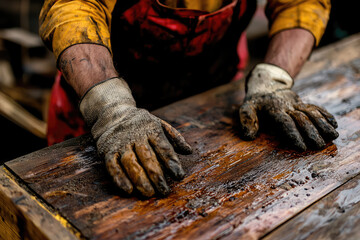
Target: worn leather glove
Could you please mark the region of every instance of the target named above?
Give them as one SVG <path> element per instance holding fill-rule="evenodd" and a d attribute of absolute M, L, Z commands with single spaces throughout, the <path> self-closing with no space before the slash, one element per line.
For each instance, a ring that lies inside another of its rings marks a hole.
<path fill-rule="evenodd" d="M 155 190 L 163 195 L 168 194 L 170 190 L 166 182 L 160 163 L 165 167 L 175 179 L 181 180 L 185 174 L 173 147 L 179 152 L 184 153 L 191 153 L 191 148 L 177 130 L 164 121 L 151 114 L 147 110 L 137 108 L 128 86 L 126 82 L 119 78 L 114 78 L 100 83 L 91 88 L 83 97 L 80 104 L 80 110 L 86 122 L 91 128 L 91 132 L 96 142 L 98 152 L 105 160 L 107 170 L 118 187 L 129 194 L 133 192 L 135 187 L 143 196 L 149 197 L 155 195 Z"/>
<path fill-rule="evenodd" d="M 239 108 L 240 123 L 242 130 L 242 134 L 244 138 L 252 140 L 256 137 L 259 129 L 259 121 L 268 121 L 274 123 L 278 134 L 282 136 L 288 145 L 304 152 L 308 147 L 319 149 L 324 147 L 326 142 L 337 138 L 338 134 L 335 128 L 337 128 L 337 123 L 334 117 L 324 109 L 315 105 L 303 103 L 297 94 L 291 90 L 294 82 L 291 76 L 284 70 L 274 65 L 262 63 L 257 65 L 250 73 L 246 81 L 246 96 L 243 105 Z"/>

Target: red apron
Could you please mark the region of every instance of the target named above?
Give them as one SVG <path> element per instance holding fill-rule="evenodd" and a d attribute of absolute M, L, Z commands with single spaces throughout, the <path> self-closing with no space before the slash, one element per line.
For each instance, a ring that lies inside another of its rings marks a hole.
<path fill-rule="evenodd" d="M 115 65 L 118 71 L 128 82 L 138 106 L 151 110 L 188 96 L 192 95 L 227 82 L 231 81 L 239 69 L 245 69 L 248 56 L 244 31 L 256 8 L 256 0 L 229 0 L 220 10 L 210 13 L 198 10 L 180 9 L 173 9 L 163 5 L 159 0 L 141 0 L 137 1 L 118 1 L 112 16 L 112 26 L 111 39 Z M 77 100 L 73 91 L 59 75 L 53 86 L 48 119 L 48 144 L 51 145 L 83 134 L 87 131 L 77 107 Z"/>

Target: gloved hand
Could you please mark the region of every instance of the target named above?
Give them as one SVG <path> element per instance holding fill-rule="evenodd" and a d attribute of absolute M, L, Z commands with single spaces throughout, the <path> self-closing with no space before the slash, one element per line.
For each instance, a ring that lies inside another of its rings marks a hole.
<path fill-rule="evenodd" d="M 338 134 L 335 128 L 337 128 L 337 123 L 334 117 L 324 109 L 315 105 L 303 103 L 297 94 L 291 90 L 294 82 L 291 76 L 284 70 L 274 65 L 262 63 L 257 65 L 250 73 L 246 81 L 246 96 L 243 104 L 239 110 L 240 123 L 242 130 L 242 134 L 244 138 L 252 140 L 256 137 L 259 129 L 259 121 L 266 121 L 270 120 L 270 123 L 274 123 L 279 135 L 283 136 L 285 140 L 290 146 L 302 151 L 306 150 L 307 146 L 318 149 L 323 148 L 327 142 L 337 138 Z"/>
<path fill-rule="evenodd" d="M 179 180 L 183 178 L 185 174 L 173 147 L 182 153 L 191 153 L 191 148 L 177 130 L 164 121 L 151 114 L 147 110 L 137 108 L 128 86 L 126 82 L 119 78 L 115 78 L 100 83 L 91 88 L 83 97 L 80 104 L 80 110 L 86 122 L 91 128 L 91 132 L 96 142 L 98 152 L 105 160 L 106 168 L 116 185 L 124 191 L 130 194 L 135 188 L 143 195 L 147 197 L 153 196 L 156 190 L 163 195 L 168 194 L 170 190 L 166 182 L 160 163 L 168 170 L 173 177 Z"/>

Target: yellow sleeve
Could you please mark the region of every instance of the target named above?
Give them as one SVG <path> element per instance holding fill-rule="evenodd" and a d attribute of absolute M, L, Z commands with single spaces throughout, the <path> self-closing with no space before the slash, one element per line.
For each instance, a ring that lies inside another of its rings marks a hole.
<path fill-rule="evenodd" d="M 116 3 L 116 0 L 71 0 L 45 0 L 40 13 L 39 22 L 40 26 L 39 33 L 45 44 L 49 49 L 53 51 L 56 58 L 57 59 L 64 50 L 73 45 L 83 43 L 90 43 L 103 45 L 111 51 L 110 36 L 111 14 Z"/>
<path fill-rule="evenodd" d="M 266 14 L 269 20 L 269 26 L 270 30 L 269 33 L 270 37 L 279 32 L 286 29 L 298 28 L 302 28 L 307 30 L 311 32 L 315 39 L 316 45 L 318 45 L 321 38 L 324 33 L 329 17 L 331 6 L 330 0 L 268 0 L 266 10 Z"/>

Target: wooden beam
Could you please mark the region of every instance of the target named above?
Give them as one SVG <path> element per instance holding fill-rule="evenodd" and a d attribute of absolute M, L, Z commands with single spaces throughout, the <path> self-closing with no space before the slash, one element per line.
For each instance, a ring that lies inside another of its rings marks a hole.
<path fill-rule="evenodd" d="M 45 206 L 35 195 L 31 195 L 30 191 L 17 183 L 14 176 L 2 166 L 0 168 L 0 211 L 1 215 L 0 224 L 0 239 L 10 239 L 15 240 L 19 239 L 54 240 L 76 240 L 81 239 L 81 234 L 68 223 L 66 219 L 63 218 L 51 209 L 45 207 Z"/>
<path fill-rule="evenodd" d="M 0 114 L 12 121 L 16 124 L 25 129 L 29 131 L 35 135 L 41 138 L 46 138 L 47 126 L 45 122 L 40 120 L 36 118 L 31 114 L 12 99 L 5 94 L 0 91 Z"/>
<path fill-rule="evenodd" d="M 51 93 L 51 90 L 47 89 L 40 88 L 36 88 L 32 87 L 33 88 L 17 87 L 18 86 L 13 87 L 9 87 L 1 85 L 0 86 L 0 91 L 2 92 L 18 103 L 24 106 L 27 106 L 33 108 L 42 113 L 46 110 L 46 114 L 48 110 L 47 107 L 45 110 L 45 106 L 48 106 L 47 102 Z"/>
<path fill-rule="evenodd" d="M 9 61 L 0 59 L 0 84 L 4 86 L 11 87 L 15 85 L 15 78 L 10 65 Z"/>
<path fill-rule="evenodd" d="M 21 28 L 10 28 L 8 29 L 4 29 L 0 30 L 0 39 L 6 40 L 20 45 L 21 46 L 27 48 L 31 48 L 42 47 L 44 46 L 40 37 L 38 34 L 33 33 Z"/>

